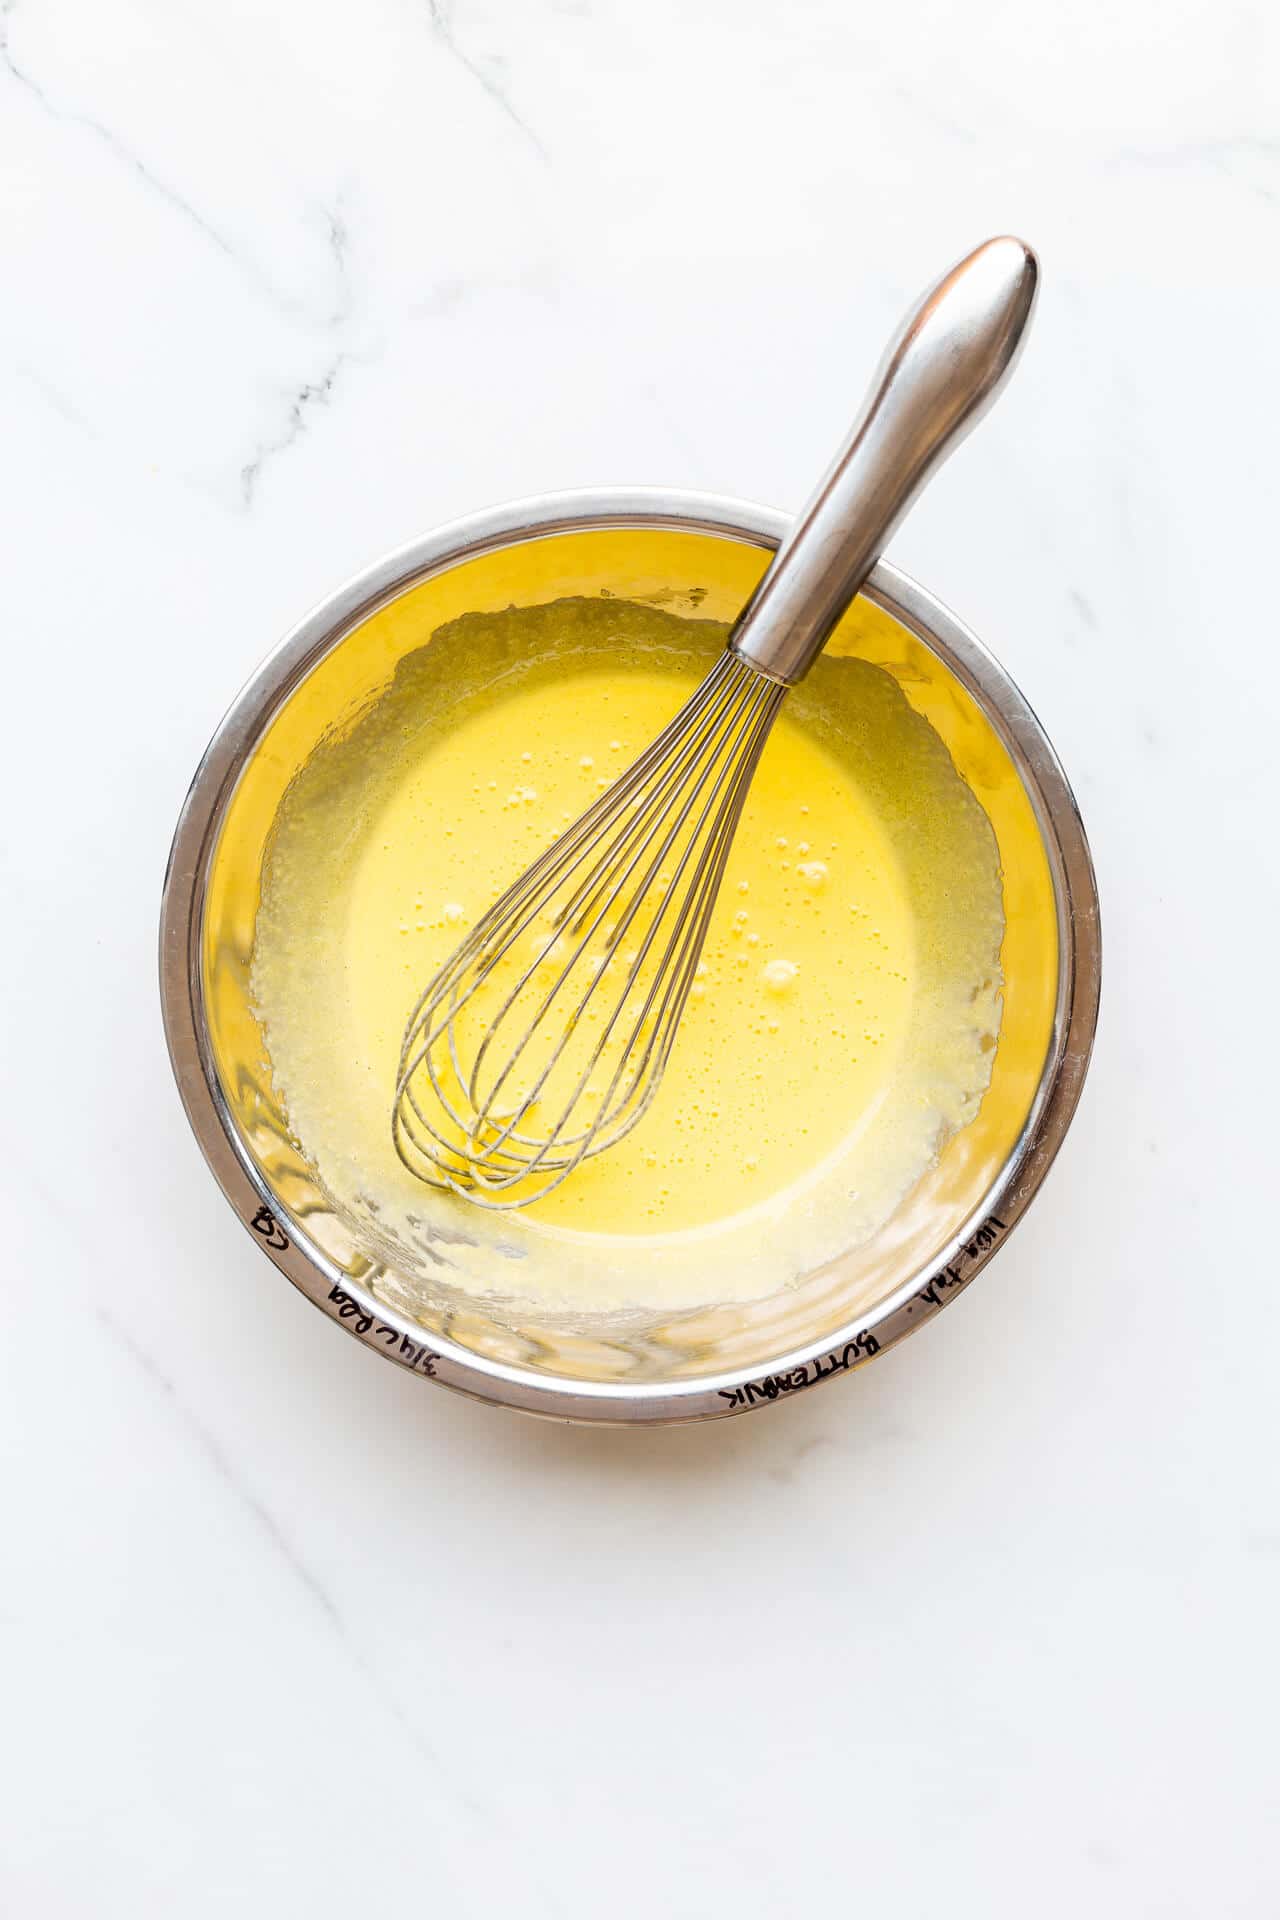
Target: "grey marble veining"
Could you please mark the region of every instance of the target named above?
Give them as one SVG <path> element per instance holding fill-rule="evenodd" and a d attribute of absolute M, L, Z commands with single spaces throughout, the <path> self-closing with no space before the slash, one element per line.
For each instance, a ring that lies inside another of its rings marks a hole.
<path fill-rule="evenodd" d="M 6 1494 L 0 1906 L 28 1920 L 417 1909 L 457 1916 L 780 1913 L 811 1897 L 882 1918 L 1269 1920 L 1280 1901 L 1274 1826 L 1277 1298 L 1267 1256 L 1277 907 L 1270 565 L 1280 505 L 1270 426 L 1280 409 L 1280 19 L 1266 2 L 961 7 L 910 0 L 887 14 L 838 0 L 369 0 L 185 0 L 0 2 L 0 364 L 6 692 L 2 1136 L 9 1276 L 0 1419 Z M 161 1044 L 152 952 L 164 855 L 187 781 L 220 711 L 285 625 L 371 555 L 487 501 L 574 484 L 669 482 L 795 505 L 839 437 L 890 322 L 924 278 L 988 231 L 1021 230 L 1042 250 L 1045 297 L 1017 383 L 892 549 L 1000 653 L 1039 711 L 1077 786 L 1099 865 L 1106 946 L 1103 1029 L 1077 1127 L 1018 1238 L 928 1333 L 854 1378 L 708 1431 L 601 1435 L 516 1423 L 374 1363 L 292 1296 L 227 1213 L 185 1131 Z"/>

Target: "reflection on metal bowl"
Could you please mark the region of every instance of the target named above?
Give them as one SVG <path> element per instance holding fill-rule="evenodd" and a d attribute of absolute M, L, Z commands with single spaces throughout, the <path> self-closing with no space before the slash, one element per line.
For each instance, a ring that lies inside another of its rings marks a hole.
<path fill-rule="evenodd" d="M 436 531 L 385 559 L 334 595 L 283 641 L 227 714 L 200 765 L 177 828 L 163 899 L 161 993 L 171 1060 L 192 1127 L 224 1192 L 269 1256 L 310 1299 L 365 1343 L 412 1370 L 479 1398 L 562 1419 L 642 1424 L 721 1416 L 779 1399 L 860 1365 L 924 1322 L 971 1280 L 1027 1208 L 1058 1149 L 1079 1097 L 1096 1025 L 1100 960 L 1097 896 L 1088 848 L 1068 783 L 1036 718 L 998 663 L 923 589 L 883 562 L 829 645 L 887 668 L 941 737 L 989 816 L 999 847 L 1005 891 L 1004 1010 L 990 1086 L 975 1119 L 954 1137 L 876 1239 L 766 1299 L 673 1312 L 557 1316 L 524 1303 L 487 1301 L 403 1272 L 333 1205 L 290 1134 L 264 1064 L 267 1050 L 248 986 L 264 850 L 285 787 L 323 736 L 374 698 L 405 654 L 458 614 L 608 594 L 732 621 L 787 526 L 782 515 L 727 499 L 657 491 L 567 494 L 512 504 Z"/>

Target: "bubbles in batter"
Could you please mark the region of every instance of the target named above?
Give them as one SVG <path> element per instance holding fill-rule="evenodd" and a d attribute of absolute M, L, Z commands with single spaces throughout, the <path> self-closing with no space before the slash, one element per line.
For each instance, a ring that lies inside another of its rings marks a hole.
<path fill-rule="evenodd" d="M 499 1221 L 411 1179 L 391 1147 L 389 1116 L 403 1026 L 420 989 L 486 906 L 672 717 L 724 645 L 722 628 L 618 601 L 580 601 L 455 621 L 404 661 L 380 701 L 345 734 L 324 743 L 288 791 L 270 841 L 252 975 L 277 1086 L 296 1136 L 337 1206 L 428 1277 L 444 1263 L 454 1284 L 595 1304 L 676 1303 L 765 1293 L 877 1231 L 955 1128 L 971 1117 L 988 1079 L 999 1010 L 1000 881 L 991 826 L 938 739 L 887 673 L 862 661 L 825 658 L 787 699 L 750 793 L 679 1036 L 657 1099 L 634 1132 L 529 1209 Z"/>

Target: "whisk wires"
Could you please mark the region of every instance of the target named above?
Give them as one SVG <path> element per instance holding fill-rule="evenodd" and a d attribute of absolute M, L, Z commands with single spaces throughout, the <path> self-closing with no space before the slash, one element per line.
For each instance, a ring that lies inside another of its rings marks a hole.
<path fill-rule="evenodd" d="M 656 1094 L 691 990 L 745 797 L 786 689 L 726 652 L 664 731 L 489 909 L 433 978 L 410 1015 L 401 1052 L 392 1123 L 396 1152 L 415 1176 L 492 1208 L 523 1207 L 561 1184 L 583 1160 L 616 1144 L 640 1121 Z"/>

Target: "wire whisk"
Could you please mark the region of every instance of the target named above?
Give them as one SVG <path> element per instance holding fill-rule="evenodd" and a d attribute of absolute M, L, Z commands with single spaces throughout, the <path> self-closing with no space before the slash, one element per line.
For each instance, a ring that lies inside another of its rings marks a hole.
<path fill-rule="evenodd" d="M 400 1158 L 419 1176 L 491 1207 L 521 1206 L 557 1187 L 583 1159 L 617 1143 L 640 1121 L 655 1095 L 691 988 L 748 788 L 786 690 L 727 651 L 660 736 L 487 912 L 429 986 L 410 1018 L 402 1053 L 393 1126 Z"/>
<path fill-rule="evenodd" d="M 844 448 L 773 560 L 736 623 L 726 651 L 665 730 L 488 910 L 431 981 L 410 1016 L 401 1051 L 392 1118 L 395 1151 L 416 1177 L 489 1208 L 520 1208 L 550 1193 L 586 1159 L 616 1145 L 644 1118 L 656 1095 L 690 994 L 746 796 L 787 689 L 806 673 L 870 573 L 886 539 L 930 474 L 990 405 L 1013 366 L 1034 302 L 1039 268 L 1023 242 L 1002 237 L 968 255 L 928 293 L 901 329 Z"/>

